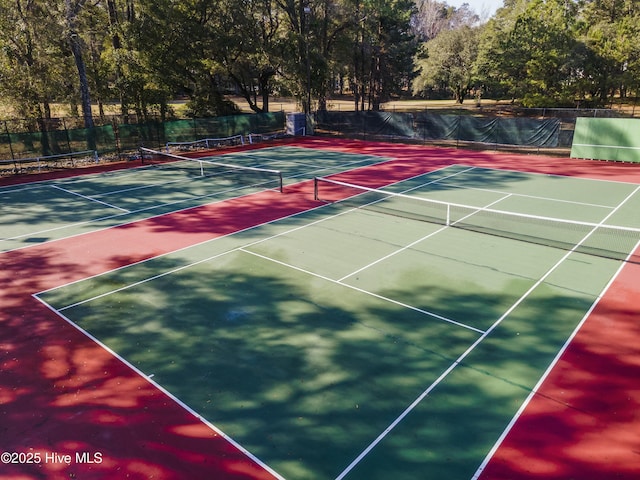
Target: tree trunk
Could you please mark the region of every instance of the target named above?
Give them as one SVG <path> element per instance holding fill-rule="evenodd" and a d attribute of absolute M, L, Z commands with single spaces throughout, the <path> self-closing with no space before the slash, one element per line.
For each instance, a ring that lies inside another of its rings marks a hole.
<path fill-rule="evenodd" d="M 82 54 L 80 42 L 76 34 L 72 34 L 72 38 L 70 39 L 72 51 L 78 72 L 80 86 L 81 100 L 81 104 L 83 115 L 85 128 L 90 128 L 94 127 L 91 105 L 90 93 L 84 60 Z"/>
<path fill-rule="evenodd" d="M 69 40 L 70 46 L 78 72 L 78 77 L 80 86 L 81 100 L 81 104 L 83 115 L 85 128 L 90 128 L 94 127 L 91 105 L 91 101 L 86 68 L 82 53 L 82 44 L 76 28 L 76 17 L 81 4 L 72 4 L 71 0 L 65 0 L 66 12 L 66 21 L 69 34 Z"/>

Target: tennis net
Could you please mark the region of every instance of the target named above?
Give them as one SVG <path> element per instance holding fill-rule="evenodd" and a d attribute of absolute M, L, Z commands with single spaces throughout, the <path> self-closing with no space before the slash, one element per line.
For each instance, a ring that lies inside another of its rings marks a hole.
<path fill-rule="evenodd" d="M 44 169 L 54 169 L 75 168 L 77 164 L 86 163 L 98 163 L 99 159 L 98 152 L 93 150 L 85 151 L 74 151 L 66 153 L 24 158 L 15 158 L 11 160 L 0 160 L 0 167 L 3 165 L 13 165 L 13 173 L 18 173 L 24 170 L 26 171 L 33 170 L 41 171 Z"/>
<path fill-rule="evenodd" d="M 162 169 L 182 171 L 193 177 L 214 177 L 227 180 L 236 184 L 243 186 L 259 187 L 277 189 L 283 193 L 283 177 L 281 171 L 269 169 L 237 165 L 213 161 L 206 159 L 191 158 L 141 147 L 140 154 L 143 164 L 156 166 Z"/>
<path fill-rule="evenodd" d="M 189 151 L 222 148 L 227 148 L 235 146 L 244 145 L 245 143 L 243 135 L 237 135 L 233 136 L 220 138 L 205 138 L 193 141 L 179 142 L 167 142 L 165 145 L 167 152 L 176 151 Z"/>
<path fill-rule="evenodd" d="M 249 144 L 254 144 L 259 143 L 266 142 L 278 139 L 286 138 L 287 136 L 285 132 L 273 132 L 271 133 L 248 133 L 247 137 Z"/>
<path fill-rule="evenodd" d="M 636 263 L 640 263 L 640 253 L 636 251 L 640 244 L 640 229 L 627 227 L 575 221 L 542 216 L 523 214 L 499 210 L 438 201 L 425 198 L 361 186 L 316 176 L 314 180 L 314 198 L 319 201 L 338 202 L 350 208 L 364 209 L 395 216 L 420 221 L 562 249 L 602 257 Z"/>

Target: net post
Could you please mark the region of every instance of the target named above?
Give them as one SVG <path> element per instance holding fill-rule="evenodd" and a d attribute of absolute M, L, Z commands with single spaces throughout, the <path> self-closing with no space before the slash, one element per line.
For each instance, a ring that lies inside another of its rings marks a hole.
<path fill-rule="evenodd" d="M 279 187 L 280 193 L 284 193 L 283 176 L 281 171 L 278 172 L 279 182 Z"/>
<path fill-rule="evenodd" d="M 446 217 L 446 226 L 450 226 L 450 213 L 451 205 L 449 204 L 447 204 Z"/>
<path fill-rule="evenodd" d="M 318 177 L 314 177 L 314 200 L 317 201 L 319 200 L 318 183 Z"/>

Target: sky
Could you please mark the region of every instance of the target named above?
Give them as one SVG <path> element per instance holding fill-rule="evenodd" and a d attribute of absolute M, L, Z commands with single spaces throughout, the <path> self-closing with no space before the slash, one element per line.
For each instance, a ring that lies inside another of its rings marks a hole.
<path fill-rule="evenodd" d="M 450 5 L 456 7 L 460 7 L 464 3 L 468 3 L 472 10 L 473 10 L 479 15 L 483 18 L 486 14 L 487 17 L 491 17 L 499 7 L 500 9 L 503 5 L 503 0 L 444 0 Z"/>

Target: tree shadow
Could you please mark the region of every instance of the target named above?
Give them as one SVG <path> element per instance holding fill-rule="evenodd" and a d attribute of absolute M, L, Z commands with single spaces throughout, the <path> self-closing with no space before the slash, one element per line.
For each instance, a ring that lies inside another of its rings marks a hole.
<path fill-rule="evenodd" d="M 333 285 L 276 269 L 250 255 L 234 254 L 224 260 L 192 266 L 175 275 L 158 278 L 122 293 L 64 311 L 69 317 L 177 397 L 288 478 L 334 478 L 448 367 L 479 335 L 461 334 L 459 330 L 382 302 L 365 301 L 356 294 L 346 302 L 330 300 L 347 294 Z M 469 478 L 579 322 L 589 305 L 576 303 L 576 295 L 549 288 L 533 298 L 488 337 L 393 430 L 354 471 L 354 478 L 412 478 L 427 474 L 443 478 Z M 494 295 L 463 293 L 444 285 L 433 293 L 435 303 L 463 305 L 468 314 L 505 303 L 499 292 Z M 154 260 L 152 267 L 160 271 L 176 267 L 167 257 Z M 109 275 L 98 280 L 110 283 Z M 406 294 L 419 296 L 421 291 Z"/>
<path fill-rule="evenodd" d="M 399 414 L 453 359 L 468 339 L 394 309 L 366 304 L 360 310 L 307 298 L 296 280 L 248 270 L 187 275 L 178 295 L 174 284 L 158 282 L 151 297 L 122 297 L 124 304 L 74 309 L 84 320 L 99 312 L 100 341 L 113 337 L 118 351 L 163 385 L 181 388 L 194 409 L 263 452 L 293 478 L 332 478 Z M 163 238 L 194 232 L 210 239 L 210 234 L 248 226 L 239 219 L 246 204 L 239 201 L 223 218 L 213 214 L 183 222 L 173 219 L 120 228 L 133 236 L 109 237 L 113 245 L 86 242 L 81 248 L 53 247 L 20 250 L 3 255 L 0 279 L 1 427 L 2 451 L 33 451 L 59 453 L 102 452 L 102 464 L 2 465 L 2 474 L 32 478 L 149 478 L 272 478 L 264 470 L 153 385 L 31 297 L 30 293 L 125 265 L 194 241 L 163 242 Z M 557 293 L 531 305 L 521 323 L 500 327 L 474 358 L 468 358 L 378 445 L 353 472 L 352 478 L 425 478 L 468 478 L 524 399 L 556 350 L 567 326 L 556 322 L 556 312 L 575 308 L 574 295 Z M 635 344 L 637 308 L 628 300 L 608 306 L 591 338 L 570 347 L 572 356 L 560 363 L 558 390 L 543 390 L 534 396 L 534 410 L 524 416 L 509 445 L 510 453 L 497 457 L 503 469 L 488 471 L 488 478 L 538 478 L 550 463 L 558 473 L 555 478 L 600 478 L 638 474 L 631 462 L 607 460 L 635 458 L 635 438 L 630 436 L 638 404 L 632 379 L 638 378 Z M 500 295 L 455 295 L 444 289 L 435 296 L 445 303 L 458 302 L 471 312 L 501 301 Z M 283 196 L 268 196 L 250 206 L 250 219 L 261 220 L 265 208 L 274 207 L 273 216 L 292 210 L 279 203 Z M 202 294 L 203 281 L 225 286 L 210 296 Z M 449 152 L 437 151 L 433 162 L 445 165 L 453 160 Z M 591 452 L 603 448 L 603 439 L 608 457 L 594 462 Z M 315 204 L 301 193 L 295 197 L 301 209 Z M 78 254 L 83 250 L 96 250 L 94 261 Z M 637 275 L 625 284 L 635 296 Z M 136 345 L 123 345 L 121 328 Z M 395 175 L 404 165 L 397 161 L 388 173 Z M 611 345 L 605 345 L 613 332 L 620 332 Z M 102 322 L 113 309 L 114 323 Z M 186 373 L 176 366 L 176 360 L 190 368 Z M 425 154 L 423 149 L 412 152 L 414 160 Z M 324 298 L 339 298 L 338 293 L 328 292 Z M 370 144 L 371 154 L 384 150 Z M 176 266 L 165 258 L 164 269 Z M 523 463 L 521 451 L 530 457 Z"/>

